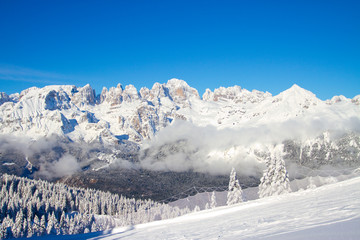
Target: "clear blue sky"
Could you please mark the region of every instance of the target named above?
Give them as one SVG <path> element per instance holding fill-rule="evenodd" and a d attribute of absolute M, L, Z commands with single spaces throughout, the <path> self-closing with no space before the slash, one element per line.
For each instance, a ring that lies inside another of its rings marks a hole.
<path fill-rule="evenodd" d="M 139 90 L 141 86 L 151 87 L 155 81 L 162 83 L 173 77 L 185 80 L 201 94 L 208 88 L 213 89 L 218 87 L 238 85 L 249 90 L 256 89 L 277 94 L 295 83 L 313 92 L 323 100 L 341 94 L 351 98 L 360 93 L 360 1 L 330 1 L 295 1 L 261 1 L 253 0 L 241 1 L 213 0 L 199 1 L 193 0 L 139 1 L 135 0 L 119 1 L 80 1 L 48 0 L 40 1 L 0 0 L 0 90 L 10 94 L 34 86 L 40 87 L 51 84 L 70 84 L 80 86 L 90 83 L 99 94 L 103 86 L 110 87 L 118 83 L 135 85 Z"/>

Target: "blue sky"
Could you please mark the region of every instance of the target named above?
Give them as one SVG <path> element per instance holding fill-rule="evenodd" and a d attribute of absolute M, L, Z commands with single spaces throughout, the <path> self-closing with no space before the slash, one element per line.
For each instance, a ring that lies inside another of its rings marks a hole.
<path fill-rule="evenodd" d="M 47 0 L 41 1 L 0 0 L 0 90 L 10 94 L 34 86 L 40 87 L 51 84 L 70 84 L 80 86 L 90 83 L 99 94 L 103 86 L 110 87 L 118 83 L 135 85 L 139 89 L 143 86 L 150 87 L 156 82 L 164 83 L 171 78 L 179 78 L 187 81 L 190 86 L 197 88 L 201 95 L 208 88 L 213 89 L 218 87 L 238 85 L 249 90 L 255 89 L 276 94 L 290 87 L 295 83 L 313 92 L 323 100 L 341 94 L 351 98 L 360 93 L 360 1 L 305 1 L 240 1 L 211 1 L 182 0 L 160 1 L 74 1 Z"/>

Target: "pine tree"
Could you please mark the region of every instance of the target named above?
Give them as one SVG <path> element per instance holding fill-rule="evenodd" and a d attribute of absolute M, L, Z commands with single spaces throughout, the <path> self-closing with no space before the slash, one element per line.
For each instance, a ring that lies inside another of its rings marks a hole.
<path fill-rule="evenodd" d="M 227 205 L 231 205 L 243 202 L 244 200 L 242 194 L 242 190 L 238 180 L 236 172 L 234 168 L 233 167 L 230 174 L 229 187 L 227 197 Z"/>
<path fill-rule="evenodd" d="M 91 226 L 91 232 L 97 232 L 98 230 L 97 224 L 95 222 L 94 220 Z"/>
<path fill-rule="evenodd" d="M 54 234 L 54 222 L 51 214 L 49 212 L 48 219 L 48 224 L 47 222 L 46 232 L 48 235 L 53 234 Z"/>
<path fill-rule="evenodd" d="M 3 220 L 2 224 L 4 231 L 3 238 L 9 238 L 13 237 L 13 229 L 12 229 L 14 225 L 14 221 L 8 216 Z"/>
<path fill-rule="evenodd" d="M 45 215 L 42 215 L 41 217 L 39 231 L 39 236 L 43 235 L 46 231 L 46 226 Z"/>
<path fill-rule="evenodd" d="M 27 217 L 28 219 L 32 219 L 33 217 L 33 211 L 31 202 L 30 200 L 27 204 Z"/>
<path fill-rule="evenodd" d="M 0 239 L 5 239 L 7 237 L 6 234 L 6 226 L 2 223 L 0 223 Z"/>
<path fill-rule="evenodd" d="M 200 211 L 200 207 L 197 205 L 196 205 L 193 211 L 193 212 L 197 212 Z"/>
<path fill-rule="evenodd" d="M 206 203 L 205 206 L 205 210 L 207 210 L 211 207 L 209 207 L 209 203 Z"/>
<path fill-rule="evenodd" d="M 40 224 L 39 219 L 37 215 L 35 215 L 33 222 L 33 234 L 39 236 L 40 236 Z"/>
<path fill-rule="evenodd" d="M 23 224 L 23 228 L 21 233 L 21 237 L 26 236 L 27 236 L 28 232 L 28 222 L 26 218 L 24 218 Z"/>
<path fill-rule="evenodd" d="M 71 217 L 69 223 L 69 229 L 68 230 L 69 234 L 74 234 L 75 232 L 75 224 L 74 219 L 75 218 Z"/>
<path fill-rule="evenodd" d="M 23 213 L 21 209 L 20 210 L 17 214 L 15 220 L 14 226 L 12 228 L 12 232 L 14 237 L 16 238 L 21 237 L 21 235 L 23 231 L 23 224 L 24 220 L 23 217 Z"/>
<path fill-rule="evenodd" d="M 27 237 L 29 238 L 33 236 L 34 235 L 34 231 L 32 222 L 30 221 L 28 221 Z"/>
<path fill-rule="evenodd" d="M 63 228 L 65 224 L 65 213 L 63 210 L 62 212 L 59 223 L 60 228 Z"/>
<path fill-rule="evenodd" d="M 266 160 L 267 169 L 265 170 L 259 186 L 259 197 L 261 198 L 274 195 L 279 195 L 285 193 L 291 192 L 288 174 L 285 167 L 285 163 L 283 159 L 283 145 L 281 144 L 272 149 L 270 159 L 269 156 Z"/>
<path fill-rule="evenodd" d="M 215 191 L 213 191 L 211 196 L 211 200 L 210 207 L 212 209 L 216 207 L 217 205 L 215 193 Z"/>

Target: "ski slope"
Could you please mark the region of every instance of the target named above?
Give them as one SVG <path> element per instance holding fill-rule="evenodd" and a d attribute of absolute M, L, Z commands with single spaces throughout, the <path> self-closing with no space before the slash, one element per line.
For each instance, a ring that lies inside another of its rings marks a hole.
<path fill-rule="evenodd" d="M 108 240 L 119 239 L 236 239 L 311 239 L 315 240 L 324 239 L 360 239 L 360 176 L 349 180 L 326 185 L 314 189 L 302 190 L 293 193 L 250 201 L 237 205 L 222 207 L 194 213 L 173 219 L 115 229 L 105 232 L 93 233 L 71 236 L 58 236 L 62 239 L 104 239 Z"/>

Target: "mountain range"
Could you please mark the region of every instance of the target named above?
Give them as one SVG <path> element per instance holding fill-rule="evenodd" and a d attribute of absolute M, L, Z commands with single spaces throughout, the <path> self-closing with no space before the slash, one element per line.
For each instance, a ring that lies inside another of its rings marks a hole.
<path fill-rule="evenodd" d="M 124 87 L 120 84 L 109 89 L 104 88 L 98 96 L 90 85 L 79 87 L 68 85 L 54 85 L 41 88 L 32 87 L 16 94 L 0 93 L 0 150 L 1 172 L 13 173 L 23 176 L 60 179 L 72 185 L 101 188 L 120 193 L 127 192 L 137 196 L 154 196 L 155 188 L 164 190 L 156 198 L 161 199 L 170 187 L 158 186 L 159 182 L 169 182 L 169 179 L 188 179 L 187 185 L 182 184 L 180 188 L 183 189 L 195 183 L 204 184 L 226 185 L 227 178 L 203 177 L 209 173 L 214 176 L 225 176 L 234 165 L 243 178 L 242 184 L 256 185 L 263 171 L 265 159 L 277 144 L 284 144 L 284 155 L 291 177 L 301 177 L 306 168 L 321 170 L 323 166 L 341 166 L 341 169 L 358 166 L 360 159 L 360 94 L 351 99 L 341 96 L 337 96 L 325 101 L 320 100 L 311 92 L 295 85 L 275 96 L 269 93 L 255 90 L 249 91 L 238 86 L 217 88 L 213 92 L 208 88 L 201 97 L 196 89 L 191 87 L 184 80 L 172 79 L 163 84 L 155 83 L 151 89 L 144 87 L 138 91 L 132 84 Z M 140 181 L 144 185 L 134 188 L 129 185 Z M 118 184 L 115 190 L 112 184 L 115 177 Z M 112 180 L 103 182 L 99 175 Z M 141 175 L 143 180 L 134 180 Z"/>
<path fill-rule="evenodd" d="M 132 84 L 124 87 L 120 84 L 109 89 L 104 88 L 98 96 L 90 85 L 79 87 L 67 85 L 53 86 L 47 86 L 43 88 L 29 88 L 18 94 L 13 94 L 9 96 L 5 93 L 0 93 L 0 119 L 2 123 L 0 128 L 1 134 L 27 135 L 34 139 L 55 134 L 66 137 L 74 141 L 83 141 L 88 142 L 97 141 L 109 143 L 115 143 L 123 139 L 139 142 L 145 139 L 150 139 L 161 129 L 171 124 L 173 120 L 180 119 L 190 121 L 200 126 L 213 125 L 219 128 L 231 128 L 239 126 L 250 126 L 299 118 L 322 111 L 334 118 L 339 117 L 344 118 L 359 117 L 360 95 L 350 99 L 340 96 L 336 96 L 329 100 L 322 101 L 310 92 L 295 85 L 276 96 L 256 90 L 250 91 L 237 86 L 227 88 L 221 87 L 212 91 L 207 89 L 201 98 L 197 90 L 191 87 L 183 80 L 173 79 L 164 84 L 155 83 L 151 89 L 143 87 L 138 91 Z"/>

